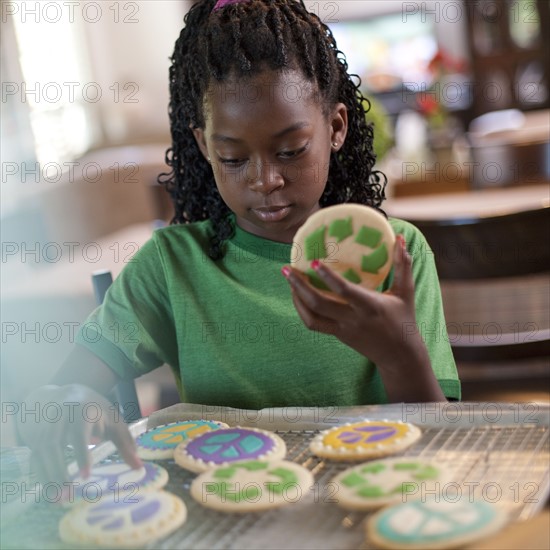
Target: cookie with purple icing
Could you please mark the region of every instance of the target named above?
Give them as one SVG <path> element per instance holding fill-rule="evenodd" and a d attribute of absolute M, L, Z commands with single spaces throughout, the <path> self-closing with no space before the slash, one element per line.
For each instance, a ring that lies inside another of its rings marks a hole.
<path fill-rule="evenodd" d="M 136 438 L 136 442 L 138 455 L 142 458 L 148 460 L 171 459 L 173 456 L 175 448 L 180 444 L 202 434 L 222 428 L 228 428 L 227 424 L 218 421 L 196 420 L 190 420 L 160 425 L 145 432 Z"/>
<path fill-rule="evenodd" d="M 133 548 L 142 547 L 170 534 L 185 522 L 187 514 L 184 502 L 178 497 L 165 491 L 135 491 L 117 494 L 109 493 L 95 503 L 85 502 L 75 507 L 62 518 L 59 525 L 59 533 L 62 540 L 68 544 L 91 545 L 109 548 Z"/>
<path fill-rule="evenodd" d="M 222 429 L 212 432 L 203 434 L 178 446 L 174 453 L 174 461 L 183 468 L 195 472 L 202 472 L 217 466 L 226 465 L 245 460 L 283 459 L 286 455 L 286 446 L 284 440 L 276 434 L 270 431 L 253 428 L 234 427 Z"/>
<path fill-rule="evenodd" d="M 361 422 L 349 423 L 323 431 L 314 437 L 310 444 L 310 449 L 313 454 L 321 457 L 339 461 L 358 461 L 381 457 L 401 452 L 416 442 L 421 436 L 421 430 L 416 426 L 407 422 L 383 420 L 366 420 Z"/>
<path fill-rule="evenodd" d="M 160 489 L 166 485 L 169 477 L 167 471 L 159 465 L 145 461 L 140 469 L 134 469 L 124 462 L 113 462 L 93 466 L 88 477 L 84 478 L 79 475 L 72 478 L 70 486 L 72 490 L 64 504 L 70 505 L 84 501 L 95 502 L 105 494 L 110 493 Z"/>

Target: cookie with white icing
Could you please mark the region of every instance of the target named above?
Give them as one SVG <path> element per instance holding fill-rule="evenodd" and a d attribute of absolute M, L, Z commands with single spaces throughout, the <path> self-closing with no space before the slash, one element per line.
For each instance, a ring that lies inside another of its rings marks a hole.
<path fill-rule="evenodd" d="M 334 485 L 337 502 L 341 507 L 352 510 L 370 510 L 392 504 L 396 504 L 417 498 L 421 498 L 427 494 L 436 494 L 452 479 L 448 469 L 438 464 L 413 458 L 401 457 L 371 461 L 354 466 L 341 472 L 331 480 Z"/>
<path fill-rule="evenodd" d="M 231 465 L 215 467 L 197 476 L 191 485 L 190 491 L 193 498 L 203 506 L 225 512 L 235 512 L 240 513 L 261 511 L 296 503 L 305 498 L 313 486 L 314 479 L 312 473 L 306 468 L 296 463 L 284 460 L 253 460 L 237 462 Z"/>
<path fill-rule="evenodd" d="M 183 442 L 205 433 L 222 428 L 228 428 L 227 424 L 217 421 L 195 420 L 190 420 L 160 425 L 145 432 L 136 438 L 137 454 L 142 458 L 148 460 L 171 459 L 177 446 Z"/>
<path fill-rule="evenodd" d="M 297 269 L 307 274 L 312 285 L 322 290 L 330 290 L 311 267 L 311 261 L 318 260 L 350 281 L 368 289 L 377 289 L 387 276 L 393 263 L 393 251 L 395 244 L 395 235 L 391 226 L 383 214 L 370 207 L 358 204 L 348 203 L 323 208 L 309 217 L 296 233 L 291 253 L 291 264 Z"/>
<path fill-rule="evenodd" d="M 165 486 L 169 478 L 167 471 L 159 465 L 149 462 L 144 462 L 141 468 L 134 469 L 124 462 L 113 462 L 93 466 L 88 477 L 84 478 L 79 475 L 72 478 L 70 486 L 73 490 L 64 504 L 69 505 L 85 501 L 95 502 L 104 495 L 112 493 L 160 489 Z"/>
<path fill-rule="evenodd" d="M 421 437 L 421 430 L 414 425 L 406 422 L 382 420 L 366 420 L 361 422 L 349 423 L 323 431 L 316 435 L 310 443 L 310 449 L 312 453 L 318 456 L 338 461 L 357 461 L 381 457 L 401 452 L 416 442 Z"/>
<path fill-rule="evenodd" d="M 494 505 L 483 501 L 472 501 L 467 498 L 456 500 L 430 498 L 411 501 L 383 509 L 372 516 L 367 523 L 367 537 L 376 547 L 397 550 L 421 550 L 457 548 L 470 544 L 495 533 L 504 526 L 508 519 L 506 514 Z"/>
<path fill-rule="evenodd" d="M 214 467 L 226 465 L 243 460 L 283 459 L 286 455 L 286 446 L 284 440 L 276 434 L 270 431 L 253 428 L 234 427 L 222 429 L 216 431 L 203 434 L 179 445 L 174 452 L 174 461 L 183 468 L 195 472 L 202 472 Z"/>
<path fill-rule="evenodd" d="M 144 546 L 170 534 L 185 522 L 187 514 L 184 502 L 178 497 L 165 491 L 149 491 L 133 492 L 105 495 L 96 503 L 82 503 L 71 510 L 60 520 L 59 533 L 62 540 L 68 544 L 91 545 L 109 548 L 136 548 Z"/>

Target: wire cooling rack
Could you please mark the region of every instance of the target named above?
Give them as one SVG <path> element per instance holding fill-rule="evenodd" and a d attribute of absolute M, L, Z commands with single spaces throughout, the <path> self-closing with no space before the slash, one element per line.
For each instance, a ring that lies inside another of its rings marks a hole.
<path fill-rule="evenodd" d="M 188 508 L 188 519 L 182 527 L 170 536 L 152 544 L 149 548 L 170 549 L 248 549 L 370 549 L 363 525 L 368 513 L 347 511 L 338 506 L 338 490 L 331 480 L 337 473 L 351 465 L 319 459 L 308 451 L 309 442 L 319 430 L 276 430 L 287 444 L 287 458 L 305 466 L 314 474 L 314 484 L 307 493 L 293 497 L 297 501 L 283 508 L 266 512 L 241 515 L 220 513 L 203 507 L 191 498 L 188 488 L 196 475 L 182 469 L 172 461 L 158 461 L 168 470 L 170 478 L 166 489 L 182 498 Z M 482 499 L 505 509 L 512 521 L 528 519 L 543 507 L 550 492 L 549 469 L 550 460 L 549 429 L 548 424 L 516 425 L 483 424 L 452 427 L 422 426 L 422 436 L 415 444 L 400 455 L 434 461 L 449 468 L 452 473 L 452 481 L 441 487 L 441 498 L 456 498 L 457 490 L 466 498 Z M 57 525 L 65 510 L 53 504 L 37 503 L 4 526 L 2 548 L 66 548 L 57 535 Z M 113 453 L 105 461 L 119 459 Z"/>

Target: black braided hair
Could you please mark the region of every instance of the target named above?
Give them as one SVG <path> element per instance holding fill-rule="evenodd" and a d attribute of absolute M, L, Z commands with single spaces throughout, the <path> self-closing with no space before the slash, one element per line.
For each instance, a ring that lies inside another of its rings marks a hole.
<path fill-rule="evenodd" d="M 359 89 L 359 77 L 356 84 L 347 71 L 348 66 L 329 28 L 315 15 L 308 12 L 302 0 L 251 0 L 229 5 L 212 13 L 216 0 L 199 0 L 187 14 L 171 60 L 169 116 L 173 146 L 166 151 L 166 163 L 173 170 L 159 176 L 158 182 L 165 185 L 173 200 L 175 213 L 171 223 L 176 224 L 210 219 L 213 228 L 210 255 L 214 260 L 223 256 L 224 241 L 233 235 L 234 229 L 229 210 L 218 193 L 211 166 L 201 154 L 191 129 L 204 127 L 203 99 L 211 82 L 225 80 L 230 76 L 251 77 L 266 69 L 298 70 L 314 85 L 327 115 L 334 104 L 341 102 L 348 108 L 348 134 L 339 152 L 331 155 L 327 185 L 320 201 L 322 206 L 348 202 L 356 202 L 379 208 L 384 200 L 385 176 L 374 169 L 373 129 L 365 120 L 364 100 L 370 106 Z"/>

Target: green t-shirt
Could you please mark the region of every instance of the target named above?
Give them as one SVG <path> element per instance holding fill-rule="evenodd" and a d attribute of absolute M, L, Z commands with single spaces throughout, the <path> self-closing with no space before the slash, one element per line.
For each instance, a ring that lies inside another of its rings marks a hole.
<path fill-rule="evenodd" d="M 78 334 L 77 342 L 87 347 L 123 378 L 135 378 L 166 363 L 170 365 L 176 376 L 182 401 L 210 405 L 222 405 L 253 409 L 287 406 L 344 406 L 385 403 L 387 399 L 381 379 L 374 364 L 332 336 L 306 329 L 294 307 L 288 283 L 281 274 L 281 267 L 289 262 L 292 245 L 267 240 L 236 228 L 235 236 L 227 242 L 227 251 L 223 260 L 213 261 L 208 256 L 210 223 L 207 221 L 158 229 L 137 253 L 108 290 L 103 305 L 93 312 Z M 420 232 L 405 221 L 390 219 L 395 232 L 403 234 L 413 258 L 417 323 L 426 342 L 434 371 L 444 393 L 449 398 L 460 399 L 460 384 L 446 332 L 439 285 L 432 254 Z M 391 273 L 381 289 L 390 288 Z M 404 327 L 404 338 L 416 327 Z"/>

